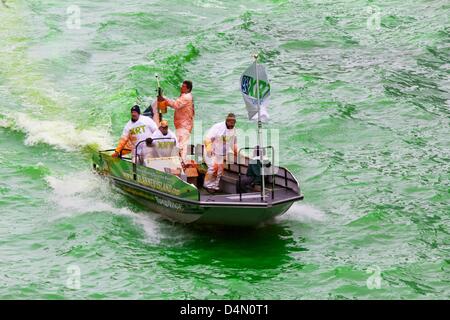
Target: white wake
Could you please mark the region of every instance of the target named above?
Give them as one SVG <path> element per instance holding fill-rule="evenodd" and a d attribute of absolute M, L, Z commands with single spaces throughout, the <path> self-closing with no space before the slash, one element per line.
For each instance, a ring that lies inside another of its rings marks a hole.
<path fill-rule="evenodd" d="M 113 144 L 107 128 L 87 129 L 79 129 L 71 122 L 64 120 L 43 120 L 35 119 L 31 116 L 21 113 L 15 113 L 14 118 L 6 116 L 0 119 L 0 126 L 9 128 L 13 130 L 20 131 L 26 134 L 25 145 L 34 145 L 40 143 L 44 143 L 66 151 L 76 151 L 88 146 L 96 146 L 99 148 L 104 149 Z"/>
<path fill-rule="evenodd" d="M 144 230 L 147 240 L 154 242 L 160 242 L 160 232 L 156 218 L 140 213 L 134 212 L 130 209 L 126 207 L 115 207 L 112 203 L 114 202 L 112 197 L 116 196 L 105 181 L 89 172 L 71 174 L 61 177 L 47 176 L 46 180 L 53 192 L 49 199 L 58 206 L 59 210 L 51 216 L 51 219 L 57 220 L 66 217 L 71 217 L 78 214 L 95 213 L 107 213 L 129 217 Z"/>
<path fill-rule="evenodd" d="M 290 209 L 277 220 L 286 221 L 284 220 L 295 221 L 305 223 L 323 222 L 326 218 L 326 216 L 321 210 L 314 207 L 310 205 L 294 203 Z"/>

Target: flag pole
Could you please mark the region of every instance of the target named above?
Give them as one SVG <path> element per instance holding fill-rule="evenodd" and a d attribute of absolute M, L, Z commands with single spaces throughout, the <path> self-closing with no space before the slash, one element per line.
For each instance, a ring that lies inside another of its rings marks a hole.
<path fill-rule="evenodd" d="M 265 177 L 264 172 L 263 155 L 262 140 L 262 128 L 261 115 L 260 108 L 261 110 L 260 103 L 259 81 L 258 64 L 258 54 L 254 54 L 255 63 L 256 85 L 257 104 L 258 110 L 258 127 L 257 146 L 258 154 L 260 159 L 261 167 L 262 184 L 261 195 L 262 200 L 265 200 Z"/>

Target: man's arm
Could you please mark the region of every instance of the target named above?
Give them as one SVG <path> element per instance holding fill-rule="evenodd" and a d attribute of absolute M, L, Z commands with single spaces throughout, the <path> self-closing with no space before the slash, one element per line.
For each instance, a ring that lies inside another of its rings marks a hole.
<path fill-rule="evenodd" d="M 215 139 L 216 131 L 215 125 L 208 130 L 208 131 L 205 137 L 204 143 L 206 152 L 209 157 L 212 155 L 213 149 L 213 143 Z"/>
<path fill-rule="evenodd" d="M 119 140 L 118 145 L 115 150 L 115 151 L 112 156 L 114 157 L 118 157 L 121 152 L 129 141 L 129 129 L 127 124 L 124 129 L 121 137 Z"/>
<path fill-rule="evenodd" d="M 183 108 L 189 105 L 189 99 L 184 96 L 186 95 L 183 95 L 181 96 L 175 100 L 170 99 L 166 99 L 167 102 L 169 106 L 176 110 L 179 109 Z"/>

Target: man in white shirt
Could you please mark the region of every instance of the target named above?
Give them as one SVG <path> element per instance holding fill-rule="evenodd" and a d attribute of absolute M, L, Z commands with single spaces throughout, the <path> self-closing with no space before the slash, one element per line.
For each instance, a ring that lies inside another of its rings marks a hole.
<path fill-rule="evenodd" d="M 160 123 L 160 128 L 152 134 L 151 139 L 147 139 L 147 146 L 153 148 L 151 153 L 152 157 L 156 158 L 177 156 L 179 154 L 178 149 L 178 141 L 174 133 L 169 129 L 167 120 L 162 120 Z"/>
<path fill-rule="evenodd" d="M 204 186 L 208 191 L 213 192 L 219 190 L 219 185 L 221 177 L 223 173 L 225 156 L 232 152 L 237 158 L 238 150 L 235 126 L 236 122 L 235 114 L 229 113 L 225 121 L 220 122 L 212 126 L 207 133 L 205 139 L 204 143 L 206 151 L 205 162 L 208 167 L 204 182 Z"/>
<path fill-rule="evenodd" d="M 143 141 L 150 137 L 157 129 L 155 122 L 151 118 L 141 115 L 140 107 L 136 105 L 131 108 L 131 118 L 126 125 L 124 129 L 121 137 L 113 155 L 113 157 L 118 157 L 122 150 L 126 149 L 131 150 L 132 154 L 133 163 L 136 163 L 135 154 L 135 149 L 139 142 Z M 140 143 L 138 153 L 136 154 L 140 155 L 142 148 L 144 143 Z M 123 151 L 122 154 L 126 154 Z"/>

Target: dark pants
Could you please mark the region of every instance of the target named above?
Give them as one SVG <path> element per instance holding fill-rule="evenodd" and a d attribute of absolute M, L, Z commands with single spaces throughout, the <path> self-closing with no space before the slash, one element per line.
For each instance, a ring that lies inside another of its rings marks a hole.
<path fill-rule="evenodd" d="M 241 175 L 241 182 L 239 186 L 239 180 L 237 181 L 236 190 L 237 188 L 237 193 L 244 193 L 251 192 L 253 191 L 254 183 L 255 178 L 243 175 L 242 177 Z"/>

